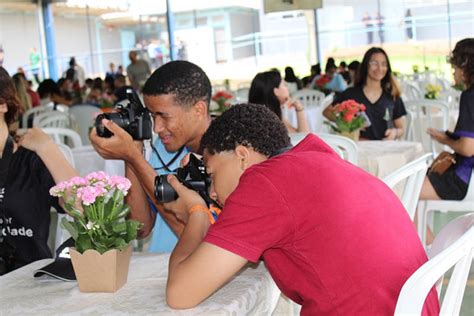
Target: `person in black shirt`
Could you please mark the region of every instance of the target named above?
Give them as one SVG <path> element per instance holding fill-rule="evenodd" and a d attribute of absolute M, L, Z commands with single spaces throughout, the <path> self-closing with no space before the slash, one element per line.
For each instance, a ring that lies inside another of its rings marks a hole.
<path fill-rule="evenodd" d="M 453 133 L 435 130 L 431 128 L 426 132 L 435 140 L 442 144 L 449 146 L 455 153 L 455 157 L 456 163 L 447 170 L 443 174 L 433 173 L 428 174 L 425 178 L 420 196 L 420 200 L 462 200 L 466 195 L 472 172 L 474 165 L 474 38 L 468 38 L 457 43 L 453 51 L 451 62 L 454 68 L 455 83 L 459 83 L 463 82 L 466 88 L 461 94 L 458 120 Z"/>
<path fill-rule="evenodd" d="M 392 73 L 388 57 L 385 51 L 381 48 L 373 47 L 366 52 L 359 69 L 354 87 L 349 88 L 335 97 L 333 104 L 324 109 L 323 114 L 328 120 L 334 120 L 335 117 L 333 113 L 334 105 L 347 100 L 352 99 L 366 106 L 366 113 L 372 125 L 361 131 L 360 135 L 361 139 L 374 140 L 393 140 L 403 137 L 404 130 L 406 110 L 400 96 L 400 91 Z"/>
<path fill-rule="evenodd" d="M 69 179 L 78 173 L 71 167 L 53 140 L 39 129 L 29 129 L 17 144 L 9 134 L 9 128 L 16 120 L 20 110 L 20 106 L 12 80 L 5 69 L 0 66 L 0 151 L 2 155 L 0 161 L 0 237 L 1 242 L 0 247 L 4 247 L 7 243 L 13 247 L 12 254 L 8 257 L 6 269 L 3 269 L 2 273 L 8 272 L 34 261 L 51 257 L 51 252 L 47 245 L 50 222 L 50 207 L 61 210 L 58 204 L 58 199 L 50 196 L 49 190 L 55 183 Z"/>

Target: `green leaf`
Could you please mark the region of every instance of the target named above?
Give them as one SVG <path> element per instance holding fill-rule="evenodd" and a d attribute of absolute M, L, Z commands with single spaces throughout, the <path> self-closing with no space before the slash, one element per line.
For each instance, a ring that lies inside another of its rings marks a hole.
<path fill-rule="evenodd" d="M 127 236 L 126 238 L 127 242 L 131 242 L 133 240 L 137 238 L 137 234 L 138 230 L 142 227 L 142 223 L 139 222 L 135 220 L 127 220 L 126 225 L 127 223 Z"/>
<path fill-rule="evenodd" d="M 67 230 L 73 239 L 76 240 L 78 239 L 78 230 L 76 224 L 73 222 L 68 221 L 66 217 L 63 217 L 61 221 L 61 226 L 62 228 Z"/>
<path fill-rule="evenodd" d="M 94 249 L 92 242 L 88 235 L 84 234 L 80 234 L 77 239 L 75 245 L 76 245 L 76 249 L 81 253 L 89 249 Z"/>
<path fill-rule="evenodd" d="M 119 233 L 126 232 L 127 230 L 127 222 L 122 222 L 120 223 L 119 223 L 113 226 L 113 231 L 117 233 Z"/>

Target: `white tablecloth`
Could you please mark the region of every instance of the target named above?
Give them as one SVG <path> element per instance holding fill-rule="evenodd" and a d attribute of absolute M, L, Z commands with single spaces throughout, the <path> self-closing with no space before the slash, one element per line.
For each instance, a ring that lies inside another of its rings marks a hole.
<path fill-rule="evenodd" d="M 166 305 L 165 294 L 169 255 L 165 254 L 133 254 L 127 283 L 117 293 L 80 293 L 76 282 L 65 282 L 47 277 L 39 279 L 33 278 L 33 271 L 49 263 L 51 259 L 41 260 L 33 263 L 0 278 L 0 315 L 22 315 L 29 314 L 48 315 L 52 314 L 85 315 L 120 315 L 131 314 L 148 315 L 152 314 L 159 315 L 270 315 L 274 309 L 280 296 L 280 292 L 262 263 L 256 268 L 247 268 L 196 308 L 185 310 L 172 310 Z M 213 270 L 220 267 L 208 267 Z"/>
<path fill-rule="evenodd" d="M 409 162 L 423 155 L 423 147 L 421 143 L 404 141 L 359 141 L 357 144 L 359 149 L 358 166 L 379 178 L 382 178 Z"/>

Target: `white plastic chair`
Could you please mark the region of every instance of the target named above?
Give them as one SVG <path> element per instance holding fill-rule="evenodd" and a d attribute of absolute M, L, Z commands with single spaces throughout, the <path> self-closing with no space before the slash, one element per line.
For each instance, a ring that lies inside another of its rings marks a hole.
<path fill-rule="evenodd" d="M 22 128 L 27 128 L 28 122 L 30 120 L 34 120 L 35 117 L 43 113 L 53 111 L 53 108 L 52 108 L 48 106 L 37 106 L 26 111 L 22 116 Z"/>
<path fill-rule="evenodd" d="M 383 178 L 383 180 L 390 188 L 394 189 L 396 185 L 405 180 L 403 191 L 400 197 L 401 201 L 408 213 L 411 219 L 413 220 L 415 215 L 417 205 L 419 197 L 428 166 L 428 162 L 432 159 L 432 154 L 425 154 L 425 155 L 405 165 Z"/>
<path fill-rule="evenodd" d="M 307 133 L 291 133 L 289 134 L 290 138 L 290 141 L 293 146 L 295 146 L 301 141 L 309 134 Z M 344 156 L 344 153 L 342 149 L 336 146 L 336 147 L 331 146 L 331 147 L 342 159 L 346 158 Z"/>
<path fill-rule="evenodd" d="M 341 148 L 344 154 L 344 159 L 350 162 L 356 166 L 358 162 L 358 147 L 356 143 L 352 140 L 346 137 L 332 134 L 320 133 L 315 134 L 319 137 L 334 149 L 335 148 Z"/>
<path fill-rule="evenodd" d="M 447 212 L 449 211 L 454 212 L 474 212 L 474 171 L 473 169 L 471 176 L 468 188 L 466 195 L 464 199 L 459 201 L 457 200 L 428 200 L 420 201 L 418 209 L 417 218 L 417 226 L 418 232 L 424 246 L 426 243 L 426 236 L 429 214 L 430 216 L 430 212 L 436 211 Z"/>
<path fill-rule="evenodd" d="M 292 98 L 295 99 L 299 100 L 305 107 L 321 107 L 322 103 L 325 98 L 325 97 L 324 93 L 320 91 L 307 89 L 303 89 L 296 92 L 292 95 Z"/>
<path fill-rule="evenodd" d="M 76 124 L 77 122 L 78 131 L 82 140 L 82 144 L 86 145 L 90 144 L 89 135 L 89 129 L 93 126 L 95 121 L 95 117 L 101 112 L 99 108 L 91 105 L 77 105 L 70 107 L 69 112 L 72 117 L 74 117 Z"/>
<path fill-rule="evenodd" d="M 69 147 L 74 148 L 81 147 L 82 145 L 82 141 L 80 135 L 76 132 L 74 130 L 63 128 L 47 127 L 49 128 L 43 128 L 42 130 L 47 134 L 51 136 L 56 143 L 68 145 Z"/>
<path fill-rule="evenodd" d="M 442 145 L 436 144 L 426 132 L 428 127 L 439 129 L 444 131 L 448 129 L 449 123 L 449 108 L 446 102 L 438 100 L 418 99 L 419 100 L 406 101 L 405 104 L 407 110 L 411 111 L 412 116 L 411 120 L 412 132 L 412 140 L 423 143 L 425 151 L 431 151 L 435 156 L 439 151 L 446 150 Z"/>
<path fill-rule="evenodd" d="M 454 265 L 454 269 L 440 309 L 440 315 L 459 315 L 463 296 L 465 289 L 474 252 L 474 214 L 469 214 L 453 221 L 446 225 L 438 235 L 433 243 L 433 255 L 430 260 L 420 267 L 405 283 L 400 292 L 395 311 L 395 315 L 421 315 L 425 299 L 431 289 L 442 276 Z M 457 240 L 451 244 L 452 239 Z"/>
<path fill-rule="evenodd" d="M 69 115 L 56 111 L 50 111 L 38 115 L 34 118 L 33 123 L 33 127 L 44 128 L 48 127 L 52 127 L 69 128 L 70 126 L 70 120 Z"/>
<path fill-rule="evenodd" d="M 413 100 L 422 99 L 424 96 L 420 88 L 413 82 L 406 81 L 402 83 L 403 99 L 407 101 Z"/>
<path fill-rule="evenodd" d="M 333 103 L 335 94 L 334 92 L 329 94 L 323 99 L 322 103 L 321 101 L 321 106 L 323 110 L 328 106 Z"/>
<path fill-rule="evenodd" d="M 58 248 L 61 244 L 71 237 L 68 231 L 61 227 L 61 222 L 62 218 L 68 218 L 69 220 L 73 220 L 70 216 L 66 214 L 57 213 L 57 223 L 54 231 L 50 231 L 50 234 L 54 234 L 55 238 L 54 241 L 54 246 L 53 253 L 55 254 L 54 250 Z M 66 145 L 62 144 L 58 144 L 58 147 L 74 169 L 75 165 L 73 154 L 70 148 Z"/>
<path fill-rule="evenodd" d="M 234 99 L 236 103 L 244 103 L 248 102 L 249 90 L 251 90 L 247 87 L 237 89 L 234 93 Z"/>

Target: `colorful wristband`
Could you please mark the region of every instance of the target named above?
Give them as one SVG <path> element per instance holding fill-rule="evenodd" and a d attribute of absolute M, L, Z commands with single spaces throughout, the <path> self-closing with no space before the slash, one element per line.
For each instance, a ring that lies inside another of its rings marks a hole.
<path fill-rule="evenodd" d="M 214 217 L 209 209 L 202 205 L 198 204 L 191 207 L 188 212 L 190 216 L 193 212 L 199 211 L 208 214 L 210 224 L 214 224 L 215 222 L 215 221 Z"/>

